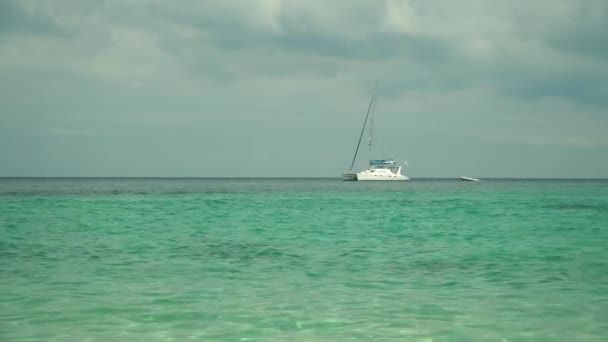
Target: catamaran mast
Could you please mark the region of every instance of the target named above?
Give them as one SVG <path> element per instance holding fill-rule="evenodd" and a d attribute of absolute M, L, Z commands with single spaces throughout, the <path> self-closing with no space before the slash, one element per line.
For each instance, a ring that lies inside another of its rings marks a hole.
<path fill-rule="evenodd" d="M 370 101 L 366 115 L 361 132 L 353 159 L 348 173 L 352 173 L 352 170 L 354 166 L 362 138 L 365 131 L 365 129 L 369 116 L 376 95 L 377 81 L 376 82 L 373 91 L 371 100 Z"/>

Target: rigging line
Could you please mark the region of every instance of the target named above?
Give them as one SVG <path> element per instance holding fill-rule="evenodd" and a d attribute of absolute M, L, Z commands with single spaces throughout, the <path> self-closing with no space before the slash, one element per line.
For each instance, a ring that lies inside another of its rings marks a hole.
<path fill-rule="evenodd" d="M 373 159 L 375 155 L 375 157 L 381 157 L 385 155 L 385 149 L 383 137 L 382 132 L 382 125 L 378 125 L 375 120 L 378 106 L 380 100 L 376 96 L 370 116 L 370 128 L 369 147 L 370 159 Z"/>
<path fill-rule="evenodd" d="M 374 103 L 371 110 L 370 122 L 369 131 L 368 144 L 371 154 L 372 144 L 376 132 L 375 119 L 376 109 L 378 104 L 377 95 L 377 80 L 375 85 L 373 97 L 374 97 Z"/>
<path fill-rule="evenodd" d="M 354 166 L 362 138 L 363 135 L 365 131 L 365 129 L 372 105 L 374 101 L 375 97 L 375 87 L 374 89 L 374 93 L 370 101 L 366 115 L 357 146 L 350 169 L 349 168 L 349 173 L 351 173 Z"/>

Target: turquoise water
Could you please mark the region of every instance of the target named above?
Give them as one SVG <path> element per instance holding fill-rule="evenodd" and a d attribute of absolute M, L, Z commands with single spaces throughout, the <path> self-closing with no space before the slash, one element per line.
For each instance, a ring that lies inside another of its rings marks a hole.
<path fill-rule="evenodd" d="M 420 180 L 392 183 L 343 182 L 339 180 L 236 179 L 0 179 L 0 341 L 495 341 L 608 341 L 608 181 L 528 181 L 488 180 L 477 183 L 442 180 Z"/>

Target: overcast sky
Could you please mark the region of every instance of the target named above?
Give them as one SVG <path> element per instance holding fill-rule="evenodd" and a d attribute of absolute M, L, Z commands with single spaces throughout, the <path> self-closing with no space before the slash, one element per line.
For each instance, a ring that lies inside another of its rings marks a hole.
<path fill-rule="evenodd" d="M 339 176 L 350 164 L 375 79 L 379 82 L 376 120 L 383 156 L 408 161 L 408 177 L 608 177 L 608 1 L 602 0 L 331 0 L 183 0 L 29 1 L 1 0 L 0 9 L 0 176 Z M 363 148 L 359 168 L 369 156 Z"/>

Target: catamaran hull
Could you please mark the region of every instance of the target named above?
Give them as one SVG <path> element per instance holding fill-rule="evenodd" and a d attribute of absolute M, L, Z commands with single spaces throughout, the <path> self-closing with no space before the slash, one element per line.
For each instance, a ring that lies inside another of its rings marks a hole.
<path fill-rule="evenodd" d="M 362 181 L 405 181 L 410 180 L 407 176 L 401 175 L 377 175 L 362 173 L 358 173 L 357 176 L 357 180 Z"/>

